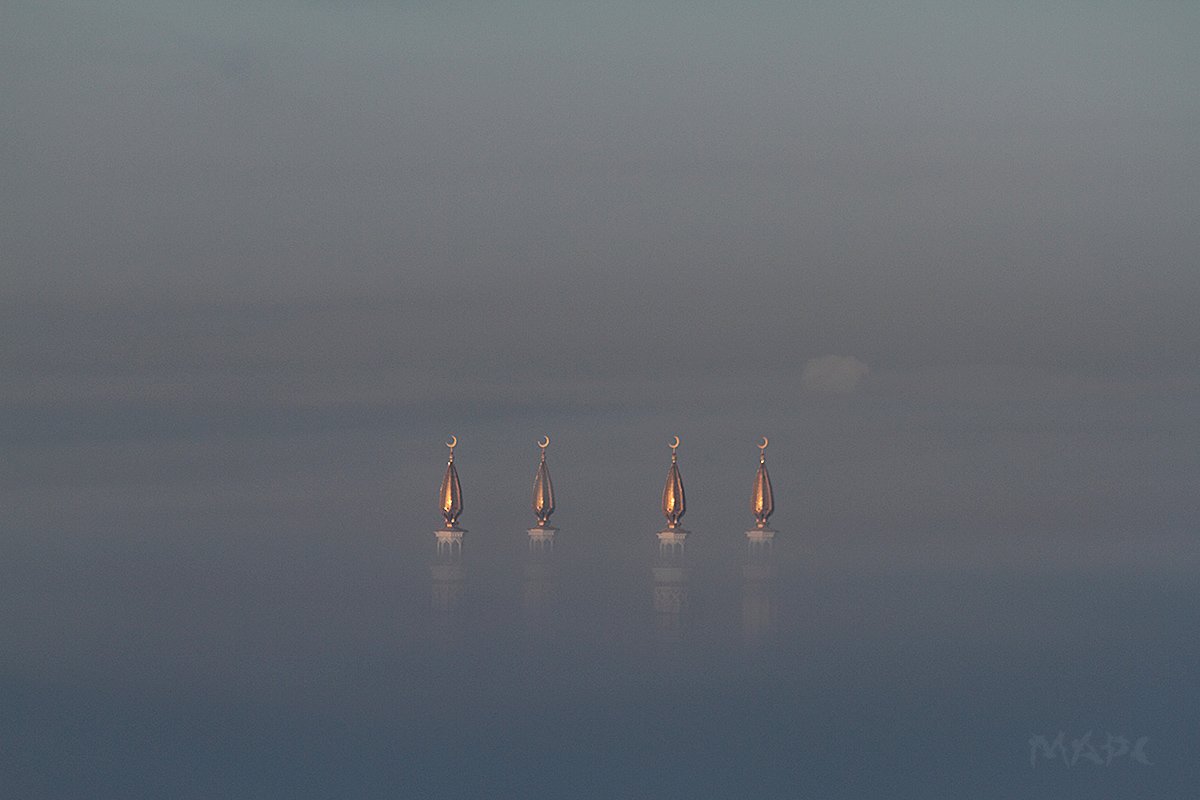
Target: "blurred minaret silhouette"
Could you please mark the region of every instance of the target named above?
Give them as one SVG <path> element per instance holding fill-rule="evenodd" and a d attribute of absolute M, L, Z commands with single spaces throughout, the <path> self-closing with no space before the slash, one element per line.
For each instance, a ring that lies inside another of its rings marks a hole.
<path fill-rule="evenodd" d="M 529 552 L 524 571 L 523 606 L 527 621 L 533 625 L 535 630 L 541 626 L 554 601 L 556 590 L 553 557 L 554 539 L 558 529 L 550 525 L 550 517 L 555 509 L 554 491 L 546 459 L 546 449 L 551 441 L 547 434 L 537 442 L 540 449 L 540 458 L 534 481 L 532 505 L 537 524 L 528 530 L 528 542 Z"/>
<path fill-rule="evenodd" d="M 662 496 L 662 511 L 668 525 L 656 535 L 659 541 L 659 555 L 652 572 L 654 581 L 653 601 L 659 636 L 665 641 L 676 641 L 681 637 L 688 604 L 688 572 L 684 560 L 684 545 L 689 532 L 679 525 L 686 511 L 686 502 L 682 478 L 678 465 L 677 450 L 680 445 L 680 437 L 674 436 L 671 444 L 671 461 Z"/>
<path fill-rule="evenodd" d="M 750 506 L 756 522 L 756 527 L 746 531 L 747 545 L 747 561 L 743 568 L 743 598 L 742 609 L 743 631 L 746 638 L 752 641 L 760 638 L 774 627 L 773 581 L 774 577 L 774 566 L 772 556 L 772 544 L 776 531 L 768 527 L 768 520 L 774 510 L 773 490 L 765 462 L 765 451 L 769 443 L 768 438 L 764 436 L 760 445 L 760 459 L 754 482 Z"/>
<path fill-rule="evenodd" d="M 682 541 L 663 541 L 660 534 L 660 544 L 658 557 L 652 570 L 653 580 L 653 603 L 659 637 L 665 641 L 676 641 L 681 637 L 688 612 L 688 582 L 690 570 L 686 565 Z"/>
<path fill-rule="evenodd" d="M 551 551 L 547 550 L 530 551 L 524 567 L 523 602 L 522 606 L 528 621 L 536 623 L 543 621 L 554 603 L 557 589 L 555 580 L 554 557 Z"/>
<path fill-rule="evenodd" d="M 451 618 L 460 606 L 464 580 L 462 560 L 462 541 L 465 530 L 457 526 L 457 520 L 463 509 L 462 491 L 454 460 L 454 450 L 459 440 L 453 434 L 448 444 L 449 456 L 439 495 L 440 509 L 443 519 L 443 527 L 434 532 L 436 539 L 436 558 L 430 569 L 431 575 L 431 599 L 439 634 L 447 635 L 451 627 Z"/>
<path fill-rule="evenodd" d="M 743 568 L 742 627 L 744 636 L 748 642 L 757 641 L 775 628 L 774 584 L 775 570 L 771 538 L 763 538 L 761 531 L 747 531 L 747 558 Z"/>
<path fill-rule="evenodd" d="M 455 612 L 460 606 L 464 581 L 462 558 L 461 538 L 456 547 L 444 547 L 439 539 L 436 559 L 430 568 L 431 578 L 431 598 L 433 611 L 444 616 Z"/>

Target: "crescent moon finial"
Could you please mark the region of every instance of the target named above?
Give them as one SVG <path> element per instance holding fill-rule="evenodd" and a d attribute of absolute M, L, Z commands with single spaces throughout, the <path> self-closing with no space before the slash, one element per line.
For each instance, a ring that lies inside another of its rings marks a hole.
<path fill-rule="evenodd" d="M 766 436 L 762 436 L 762 443 L 758 446 L 760 450 L 765 450 L 769 444 L 769 440 Z"/>
<path fill-rule="evenodd" d="M 673 438 L 673 442 L 669 445 L 673 451 L 674 450 L 677 449 L 680 445 L 681 442 L 679 437 L 676 434 Z"/>
<path fill-rule="evenodd" d="M 550 442 L 550 437 L 547 435 L 543 435 L 542 439 L 537 442 L 538 446 L 543 450 L 549 446 Z"/>
<path fill-rule="evenodd" d="M 454 434 L 450 434 L 450 440 L 446 444 L 447 448 L 454 449 L 457 445 L 457 438 Z"/>

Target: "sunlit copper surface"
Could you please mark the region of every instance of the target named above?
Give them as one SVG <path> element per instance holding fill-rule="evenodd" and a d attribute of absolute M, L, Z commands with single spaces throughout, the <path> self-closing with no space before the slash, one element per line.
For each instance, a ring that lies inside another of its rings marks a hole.
<path fill-rule="evenodd" d="M 759 445 L 760 451 L 760 463 L 756 474 L 751 501 L 751 510 L 753 514 L 758 528 L 765 528 L 768 520 L 774 510 L 773 491 L 768 471 L 765 464 L 765 452 L 768 442 L 767 438 L 763 436 L 763 442 Z"/>
<path fill-rule="evenodd" d="M 441 484 L 440 495 L 440 509 L 447 529 L 454 529 L 463 509 L 463 502 L 461 486 L 454 462 L 454 449 L 457 443 L 457 438 L 452 435 L 451 440 L 447 445 L 450 449 L 446 470 Z"/>
<path fill-rule="evenodd" d="M 686 510 L 686 506 L 683 483 L 677 464 L 676 450 L 680 443 L 679 437 L 675 436 L 670 446 L 672 451 L 671 464 L 667 477 L 662 496 L 662 510 L 668 524 L 668 529 L 673 529 L 677 527 Z"/>
<path fill-rule="evenodd" d="M 535 478 L 532 501 L 532 505 L 537 521 L 538 527 L 546 527 L 555 508 L 554 491 L 544 452 L 550 441 L 548 436 L 544 436 L 544 440 L 539 440 L 538 444 L 541 449 L 540 461 Z"/>

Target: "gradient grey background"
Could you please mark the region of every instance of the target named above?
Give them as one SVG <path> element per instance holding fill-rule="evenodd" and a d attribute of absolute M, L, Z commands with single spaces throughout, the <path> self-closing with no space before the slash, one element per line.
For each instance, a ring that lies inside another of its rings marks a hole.
<path fill-rule="evenodd" d="M 20 797 L 657 796 L 1169 797 L 1197 786 L 1197 521 L 1200 306 L 1200 8 L 1188 3 L 752 3 L 8 2 L 0 10 L 0 608 L 1 787 Z M 665 650 L 653 641 L 650 576 L 667 439 L 677 432 L 688 493 L 696 607 L 685 641 Z M 755 440 L 765 432 L 778 501 L 780 622 L 771 641 L 744 649 L 736 616 Z M 561 615 L 531 640 L 518 603 L 536 438 L 546 432 L 560 501 Z M 429 630 L 429 570 L 446 433 L 459 435 L 470 589 L 450 645 Z M 1029 767 L 1029 733 L 1149 735 L 1153 765 Z"/>

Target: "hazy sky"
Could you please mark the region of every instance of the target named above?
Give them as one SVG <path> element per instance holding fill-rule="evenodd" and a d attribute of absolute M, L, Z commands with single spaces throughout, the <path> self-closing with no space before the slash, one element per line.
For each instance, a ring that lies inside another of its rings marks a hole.
<path fill-rule="evenodd" d="M 656 324 L 718 329 L 741 342 L 738 324 L 759 309 L 785 343 L 818 318 L 838 344 L 884 348 L 880 341 L 959 322 L 967 338 L 1021 345 L 1019 318 L 1042 334 L 1046 351 L 1079 345 L 1085 329 L 1107 344 L 1118 322 L 1146 344 L 1177 338 L 1197 287 L 1197 144 L 1200 11 L 1186 3 L 1026 4 L 606 4 L 600 9 L 557 3 L 14 3 L 5 4 L 3 35 L 5 281 L 9 297 L 150 306 L 167 302 L 334 303 L 345 297 L 387 303 L 403 319 L 454 306 L 468 320 L 504 299 L 507 334 L 545 308 L 549 318 L 594 335 L 658 311 Z"/>
<path fill-rule="evenodd" d="M 1195 484 L 1200 239 L 1199 10 L 1191 3 L 806 3 L 698 4 L 131 2 L 8 2 L 0 14 L 0 244 L 4 433 L 30 456 L 39 443 L 203 434 L 208 423 L 245 432 L 336 426 L 345 418 L 442 430 L 503 413 L 661 413 L 683 425 L 711 411 L 776 423 L 780 412 L 809 408 L 807 435 L 820 439 L 836 412 L 868 448 L 884 446 L 882 431 L 924 425 L 1006 437 L 990 449 L 1046 434 L 1087 436 L 1103 453 L 1129 444 L 1136 469 L 1164 469 L 1169 493 Z M 1038 442 L 1049 457 L 1065 453 L 1064 443 Z"/>

